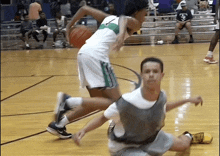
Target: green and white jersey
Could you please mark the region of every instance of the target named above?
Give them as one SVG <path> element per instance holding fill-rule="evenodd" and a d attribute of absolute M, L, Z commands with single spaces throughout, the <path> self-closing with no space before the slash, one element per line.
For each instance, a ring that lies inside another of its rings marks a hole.
<path fill-rule="evenodd" d="M 118 23 L 119 21 L 119 17 L 112 15 L 105 18 L 98 29 L 86 42 L 82 47 L 79 52 L 79 54 L 81 53 L 89 55 L 104 62 L 109 62 L 109 53 L 111 50 L 111 46 L 116 40 L 116 38 L 119 33 L 119 27 Z M 129 37 L 128 33 L 126 33 L 125 39 Z"/>

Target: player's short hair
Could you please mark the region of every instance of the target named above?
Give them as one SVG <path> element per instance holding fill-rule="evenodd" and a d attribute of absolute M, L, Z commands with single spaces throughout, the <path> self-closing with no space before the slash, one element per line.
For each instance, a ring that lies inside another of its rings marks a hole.
<path fill-rule="evenodd" d="M 127 16 L 131 16 L 133 14 L 137 11 L 139 11 L 143 9 L 148 7 L 148 0 L 126 0 L 125 3 L 124 13 L 123 14 Z"/>
<path fill-rule="evenodd" d="M 141 63 L 140 69 L 142 73 L 143 66 L 145 63 L 150 62 L 156 62 L 160 64 L 161 72 L 162 74 L 163 72 L 163 63 L 159 58 L 151 57 L 147 57 L 149 58 L 145 58 Z"/>

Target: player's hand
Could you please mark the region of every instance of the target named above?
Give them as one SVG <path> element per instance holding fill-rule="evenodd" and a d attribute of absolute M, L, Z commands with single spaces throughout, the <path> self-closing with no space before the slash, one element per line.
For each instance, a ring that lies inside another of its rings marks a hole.
<path fill-rule="evenodd" d="M 80 130 L 80 131 L 73 135 L 73 137 L 72 137 L 75 143 L 79 146 L 80 144 L 81 139 L 82 139 L 85 134 L 85 131 L 84 130 Z"/>
<path fill-rule="evenodd" d="M 191 98 L 189 100 L 190 102 L 195 104 L 195 106 L 199 105 L 201 102 L 201 106 L 203 104 L 203 100 L 201 96 L 197 96 L 199 97 Z"/>
<path fill-rule="evenodd" d="M 124 40 L 124 36 L 122 35 L 118 35 L 116 39 L 115 43 L 113 43 L 112 47 L 112 51 L 119 51 L 122 46 L 123 46 Z"/>

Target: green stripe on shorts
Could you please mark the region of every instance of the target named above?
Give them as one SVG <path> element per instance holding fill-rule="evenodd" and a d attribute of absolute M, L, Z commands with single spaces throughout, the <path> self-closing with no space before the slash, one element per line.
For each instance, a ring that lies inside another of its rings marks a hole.
<path fill-rule="evenodd" d="M 109 63 L 104 62 L 100 62 L 101 64 L 101 66 L 104 78 L 105 83 L 105 87 L 108 87 L 113 88 L 117 86 L 118 86 L 117 80 L 113 71 Z"/>

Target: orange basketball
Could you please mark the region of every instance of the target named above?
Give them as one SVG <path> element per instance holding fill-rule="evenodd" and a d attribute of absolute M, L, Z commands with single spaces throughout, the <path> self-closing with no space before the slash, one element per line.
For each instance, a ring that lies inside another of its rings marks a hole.
<path fill-rule="evenodd" d="M 71 30 L 70 29 L 69 41 L 70 45 L 74 46 L 75 47 L 80 48 L 84 45 L 86 40 L 92 36 L 92 32 L 85 26 L 79 26 L 81 27 L 77 27 Z"/>

